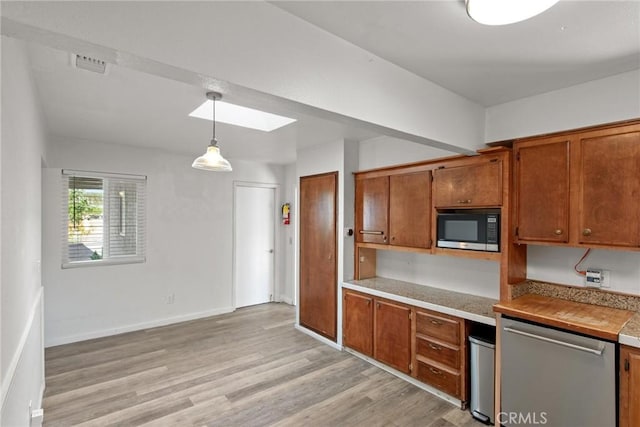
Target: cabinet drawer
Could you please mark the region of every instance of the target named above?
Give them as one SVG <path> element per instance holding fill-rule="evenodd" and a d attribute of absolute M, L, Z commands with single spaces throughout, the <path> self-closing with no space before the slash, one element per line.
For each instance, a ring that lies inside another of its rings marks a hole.
<path fill-rule="evenodd" d="M 460 341 L 460 320 L 433 313 L 420 311 L 416 311 L 416 332 L 419 334 L 435 338 L 452 344 L 459 345 Z"/>
<path fill-rule="evenodd" d="M 459 369 L 461 360 L 460 357 L 460 350 L 451 346 L 440 343 L 426 338 L 416 337 L 416 354 L 443 364 L 455 369 Z"/>
<path fill-rule="evenodd" d="M 417 377 L 419 380 L 429 384 L 441 390 L 446 393 L 455 397 L 460 397 L 460 374 L 443 369 L 421 361 L 417 361 Z"/>

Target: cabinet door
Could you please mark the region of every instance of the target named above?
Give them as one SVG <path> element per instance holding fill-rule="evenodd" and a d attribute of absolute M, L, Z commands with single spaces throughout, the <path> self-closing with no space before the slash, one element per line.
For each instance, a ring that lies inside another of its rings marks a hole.
<path fill-rule="evenodd" d="M 500 160 L 484 161 L 463 166 L 441 168 L 434 171 L 434 206 L 440 208 L 451 207 L 498 207 L 502 205 L 502 164 Z"/>
<path fill-rule="evenodd" d="M 640 426 L 640 349 L 625 346 L 621 346 L 620 357 L 620 367 L 621 371 L 620 378 L 620 412 L 619 427 L 625 427 Z"/>
<path fill-rule="evenodd" d="M 390 200 L 389 209 L 389 243 L 393 245 L 424 248 L 430 247 L 431 201 L 431 176 L 429 171 L 415 173 L 390 176 L 389 187 L 389 196 Z"/>
<path fill-rule="evenodd" d="M 516 240 L 520 242 L 534 241 L 553 242 L 569 242 L 569 152 L 570 142 L 568 138 L 562 137 L 541 141 L 531 141 L 516 144 L 515 150 L 516 198 L 516 223 L 517 231 Z"/>
<path fill-rule="evenodd" d="M 368 356 L 373 356 L 373 298 L 369 296 L 351 292 L 345 290 L 343 308 L 344 313 L 343 320 L 343 341 L 344 345 Z"/>
<path fill-rule="evenodd" d="M 406 306 L 379 300 L 376 300 L 374 314 L 374 358 L 402 372 L 407 373 L 411 372 L 409 368 L 411 357 L 410 337 L 411 333 L 410 317 L 411 309 Z"/>
<path fill-rule="evenodd" d="M 337 334 L 337 228 L 336 224 L 337 172 L 327 174 L 304 177 L 300 177 L 300 312 L 300 324 L 319 333 L 336 342 Z"/>
<path fill-rule="evenodd" d="M 640 126 L 628 127 L 615 130 L 608 130 L 581 135 L 579 140 L 580 168 L 580 179 L 578 209 L 579 219 L 578 242 L 588 244 L 600 244 L 627 247 L 640 247 Z"/>
<path fill-rule="evenodd" d="M 376 243 L 387 244 L 388 226 L 389 186 L 389 176 L 380 177 L 360 179 L 356 180 L 356 218 L 357 242 Z"/>

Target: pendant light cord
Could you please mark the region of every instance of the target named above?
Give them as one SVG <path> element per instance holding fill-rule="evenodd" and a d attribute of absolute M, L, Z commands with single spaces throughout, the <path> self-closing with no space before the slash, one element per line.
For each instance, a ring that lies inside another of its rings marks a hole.
<path fill-rule="evenodd" d="M 212 110 L 213 110 L 212 114 L 212 118 L 213 124 L 212 122 L 213 141 L 217 140 L 216 139 L 216 129 L 215 114 L 216 116 L 215 109 L 215 104 L 216 102 L 215 95 L 212 100 L 212 105 L 213 103 Z"/>

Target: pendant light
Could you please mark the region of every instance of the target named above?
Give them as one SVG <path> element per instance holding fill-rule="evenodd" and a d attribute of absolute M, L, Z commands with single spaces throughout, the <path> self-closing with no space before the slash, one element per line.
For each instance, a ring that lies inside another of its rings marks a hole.
<path fill-rule="evenodd" d="M 488 25 L 505 25 L 526 20 L 543 12 L 550 8 L 558 2 L 558 0 L 465 0 L 468 15 L 475 21 L 481 24 Z"/>
<path fill-rule="evenodd" d="M 212 121 L 213 123 L 212 128 L 213 136 L 205 154 L 195 159 L 192 165 L 192 168 L 209 171 L 232 171 L 232 167 L 228 161 L 221 156 L 216 137 L 215 103 L 215 101 L 221 99 L 222 95 L 217 92 L 208 92 L 206 95 L 208 99 L 212 100 Z"/>

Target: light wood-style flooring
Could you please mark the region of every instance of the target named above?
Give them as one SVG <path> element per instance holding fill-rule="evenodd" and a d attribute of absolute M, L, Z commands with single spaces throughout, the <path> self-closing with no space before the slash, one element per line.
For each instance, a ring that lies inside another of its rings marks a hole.
<path fill-rule="evenodd" d="M 132 426 L 136 425 L 163 426 L 403 426 L 463 427 L 480 426 L 468 413 L 346 352 L 340 352 L 294 329 L 294 307 L 282 304 L 266 304 L 237 310 L 230 314 L 46 349 L 46 386 L 44 404 L 44 426 Z"/>

